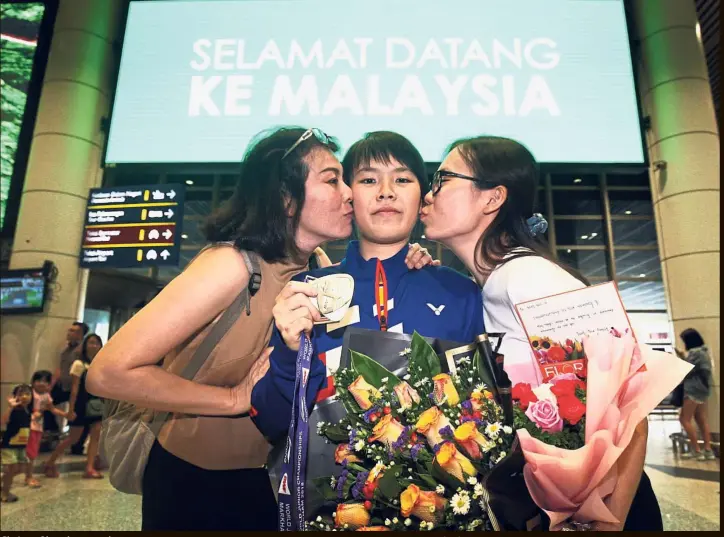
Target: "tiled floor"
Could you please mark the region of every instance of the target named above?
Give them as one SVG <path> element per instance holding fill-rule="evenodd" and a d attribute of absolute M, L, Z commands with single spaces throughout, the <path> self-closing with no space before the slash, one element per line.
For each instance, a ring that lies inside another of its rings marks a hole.
<path fill-rule="evenodd" d="M 21 499 L 15 504 L 3 504 L 0 514 L 0 524 L 3 531 L 34 530 L 96 530 L 115 531 L 140 529 L 140 497 L 121 494 L 112 489 L 107 480 L 83 480 L 79 471 L 64 474 L 58 480 L 48 480 L 41 477 L 43 488 L 32 491 L 20 485 L 22 479 L 16 478 L 18 485 L 14 491 Z M 660 503 L 666 530 L 720 530 L 720 461 L 699 462 L 695 461 L 681 461 L 673 456 L 669 434 L 680 431 L 679 421 L 663 421 L 655 418 L 650 421 L 646 471 L 650 478 Z M 81 459 L 76 457 L 66 457 L 76 468 Z"/>

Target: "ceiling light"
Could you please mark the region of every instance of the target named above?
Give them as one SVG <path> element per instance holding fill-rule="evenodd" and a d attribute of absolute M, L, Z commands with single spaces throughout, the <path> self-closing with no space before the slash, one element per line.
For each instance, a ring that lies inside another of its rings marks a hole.
<path fill-rule="evenodd" d="M 567 249 L 567 253 L 571 253 L 573 251 L 571 249 Z"/>
<path fill-rule="evenodd" d="M 597 236 L 598 235 L 595 231 L 594 233 L 591 233 L 590 237 L 593 238 Z"/>
<path fill-rule="evenodd" d="M 188 235 L 187 234 L 183 234 L 181 235 L 182 239 L 188 239 Z"/>
<path fill-rule="evenodd" d="M 184 182 L 188 185 L 192 185 L 194 184 L 193 180 L 187 180 Z"/>
<path fill-rule="evenodd" d="M 626 211 L 625 212 L 626 215 L 631 215 L 632 213 L 632 211 L 628 210 Z"/>
<path fill-rule="evenodd" d="M 580 178 L 575 178 L 573 181 L 574 184 L 578 184 L 582 182 L 582 179 Z"/>
<path fill-rule="evenodd" d="M 695 31 L 697 38 L 699 42 L 702 42 L 702 37 L 700 23 L 699 25 L 698 21 L 695 27 Z"/>
<path fill-rule="evenodd" d="M 582 234 L 581 239 L 585 240 L 588 239 L 588 235 L 583 235 Z"/>
<path fill-rule="evenodd" d="M 646 277 L 646 274 L 642 273 L 638 275 L 640 276 L 638 277 L 642 278 Z"/>

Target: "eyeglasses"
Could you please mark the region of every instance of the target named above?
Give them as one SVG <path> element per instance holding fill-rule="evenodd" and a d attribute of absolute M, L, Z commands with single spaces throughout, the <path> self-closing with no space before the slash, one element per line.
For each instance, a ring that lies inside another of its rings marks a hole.
<path fill-rule="evenodd" d="M 313 136 L 323 145 L 327 146 L 332 142 L 329 136 L 318 128 L 312 128 L 305 131 L 295 143 L 286 151 L 282 157 L 282 160 L 288 156 L 292 152 L 301 144 Z"/>
<path fill-rule="evenodd" d="M 476 182 L 483 182 L 477 178 L 445 170 L 439 170 L 434 173 L 433 178 L 431 184 L 431 192 L 434 197 L 440 190 L 442 186 L 445 177 L 451 177 L 468 180 Z"/>

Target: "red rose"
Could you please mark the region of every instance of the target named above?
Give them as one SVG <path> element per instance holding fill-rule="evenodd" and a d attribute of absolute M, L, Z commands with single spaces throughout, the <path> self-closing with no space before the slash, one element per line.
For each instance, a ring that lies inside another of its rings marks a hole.
<path fill-rule="evenodd" d="M 513 399 L 519 402 L 519 405 L 522 410 L 526 410 L 531 403 L 538 401 L 537 396 L 533 392 L 529 383 L 519 383 L 512 388 L 511 395 Z"/>
<path fill-rule="evenodd" d="M 577 424 L 586 412 L 586 406 L 575 396 L 568 395 L 558 398 L 559 415 L 567 422 L 572 425 Z"/>
<path fill-rule="evenodd" d="M 580 380 L 572 380 L 566 379 L 556 381 L 554 385 L 551 387 L 551 391 L 558 397 L 575 396 L 575 392 L 577 388 L 586 389 L 586 386 L 584 382 Z"/>
<path fill-rule="evenodd" d="M 561 347 L 557 346 L 553 346 L 548 351 L 547 356 L 549 361 L 556 362 L 561 362 L 565 361 L 566 357 L 566 353 Z"/>
<path fill-rule="evenodd" d="M 362 490 L 362 494 L 365 499 L 369 500 L 373 499 L 375 490 L 377 489 L 378 484 L 376 479 L 375 481 L 366 483 Z"/>

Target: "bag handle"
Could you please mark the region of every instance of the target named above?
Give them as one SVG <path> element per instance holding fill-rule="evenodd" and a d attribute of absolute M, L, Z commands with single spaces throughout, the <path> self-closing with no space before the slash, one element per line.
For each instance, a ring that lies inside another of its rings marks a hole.
<path fill-rule="evenodd" d="M 255 252 L 241 251 L 250 277 L 248 285 L 243 289 L 234 301 L 224 312 L 203 341 L 196 350 L 193 356 L 179 376 L 187 380 L 192 380 L 203 366 L 212 351 L 231 327 L 238 319 L 244 308 L 248 317 L 251 313 L 251 297 L 255 295 L 261 286 L 262 275 L 259 258 Z M 162 427 L 172 413 L 168 411 L 162 411 L 155 414 L 149 426 L 154 436 L 158 436 Z"/>

